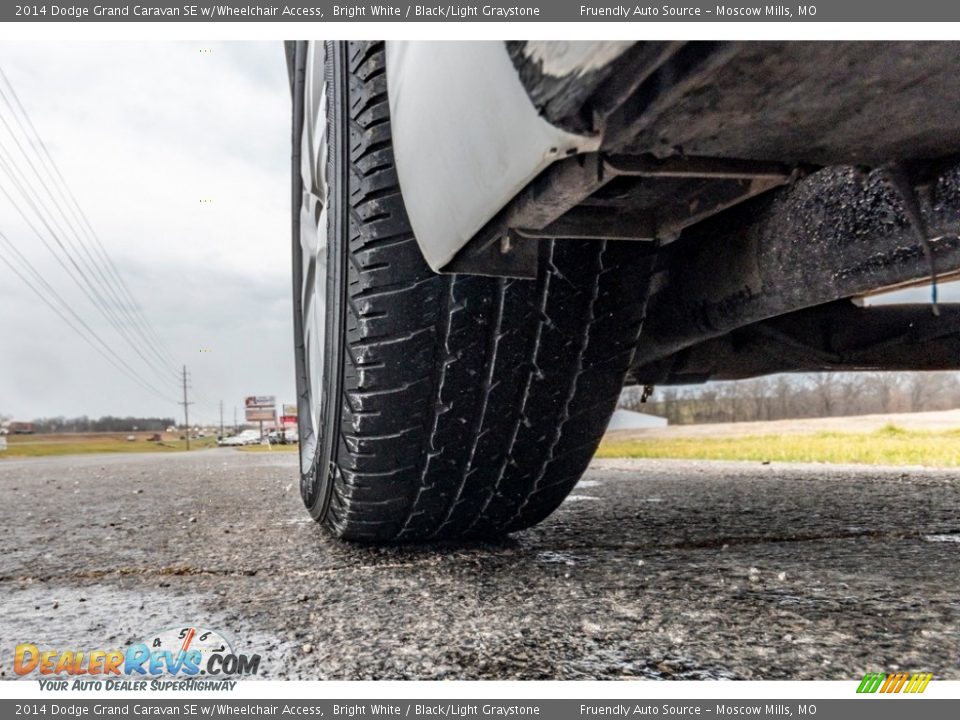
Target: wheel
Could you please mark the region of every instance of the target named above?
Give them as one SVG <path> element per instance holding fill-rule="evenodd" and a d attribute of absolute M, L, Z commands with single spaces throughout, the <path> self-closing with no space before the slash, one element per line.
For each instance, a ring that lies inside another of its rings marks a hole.
<path fill-rule="evenodd" d="M 340 537 L 361 541 L 400 541 L 500 535 L 536 524 L 556 509 L 587 467 L 617 401 L 642 323 L 649 264 L 640 243 L 566 240 L 543 242 L 536 281 L 433 274 L 423 259 L 406 216 L 393 162 L 383 43 L 352 42 L 298 45 L 303 89 L 294 93 L 294 322 L 300 429 L 301 494 L 311 515 Z"/>

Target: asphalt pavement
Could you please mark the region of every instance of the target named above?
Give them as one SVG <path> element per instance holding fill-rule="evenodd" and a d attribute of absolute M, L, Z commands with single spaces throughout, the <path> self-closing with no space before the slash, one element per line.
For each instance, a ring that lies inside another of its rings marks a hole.
<path fill-rule="evenodd" d="M 22 641 L 64 649 L 124 647 L 156 630 L 187 623 L 223 631 L 238 651 L 262 653 L 261 677 L 315 679 L 611 679 L 615 678 L 858 679 L 865 671 L 924 671 L 960 680 L 960 483 L 955 472 L 909 469 L 672 461 L 597 460 L 557 514 L 540 526 L 497 543 L 376 548 L 344 544 L 329 537 L 309 519 L 298 497 L 295 454 L 222 449 L 172 455 L 126 455 L 0 460 L 0 674 L 13 678 L 13 647 Z"/>

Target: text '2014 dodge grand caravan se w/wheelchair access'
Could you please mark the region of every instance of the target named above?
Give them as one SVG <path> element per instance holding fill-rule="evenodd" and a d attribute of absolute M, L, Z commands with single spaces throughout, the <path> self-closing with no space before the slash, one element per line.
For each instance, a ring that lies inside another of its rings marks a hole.
<path fill-rule="evenodd" d="M 301 491 L 310 513 L 340 537 L 368 542 L 494 536 L 532 526 L 557 508 L 589 464 L 625 383 L 647 385 L 690 383 L 793 371 L 956 368 L 960 362 L 960 305 L 863 306 L 861 297 L 960 272 L 960 112 L 960 45 L 953 43 L 787 42 L 312 42 L 286 44 L 293 101 L 293 230 L 295 347 L 301 433 Z"/>

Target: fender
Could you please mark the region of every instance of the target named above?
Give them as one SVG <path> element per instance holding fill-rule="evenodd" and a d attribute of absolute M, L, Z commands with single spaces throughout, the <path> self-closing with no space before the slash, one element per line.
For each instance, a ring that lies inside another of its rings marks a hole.
<path fill-rule="evenodd" d="M 527 92 L 503 42 L 452 42 L 386 41 L 387 79 L 395 161 L 407 213 L 423 255 L 433 271 L 442 272 L 462 247 L 527 184 L 553 162 L 573 154 L 591 152 L 600 148 L 600 134 L 578 134 L 556 127 L 541 116 Z M 611 62 L 621 49 L 602 42 L 564 43 L 537 43 L 537 52 L 545 54 L 566 73 L 590 70 L 598 61 Z M 553 55 L 543 48 L 553 44 Z"/>

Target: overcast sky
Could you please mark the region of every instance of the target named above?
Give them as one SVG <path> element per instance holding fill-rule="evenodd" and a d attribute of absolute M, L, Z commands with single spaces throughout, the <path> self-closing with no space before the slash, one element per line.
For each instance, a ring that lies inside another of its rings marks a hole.
<path fill-rule="evenodd" d="M 123 277 L 176 362 L 188 365 L 197 402 L 190 413 L 210 423 L 217 419 L 217 403 L 223 399 L 228 424 L 245 394 L 275 394 L 280 402 L 294 400 L 290 296 L 289 183 L 289 92 L 281 43 L 4 43 L 0 48 L 0 62 L 41 135 Z M 157 415 L 182 417 L 178 385 L 172 373 L 159 377 L 120 338 L 21 219 L 12 204 L 0 194 L 0 229 L 30 260 L 110 346 L 168 399 L 161 399 L 118 372 L 47 307 L 4 265 L 0 263 L 0 412 L 21 419 L 60 415 Z M 15 153 L 11 137 L 0 124 L 0 144 Z M 0 116 L 13 124 L 10 111 L 0 100 Z M 15 193 L 1 168 L 0 185 Z"/>

